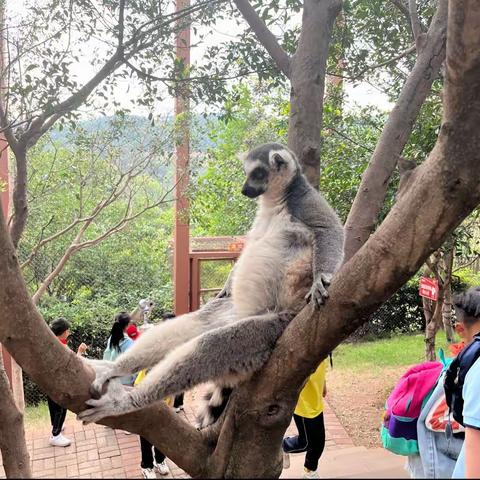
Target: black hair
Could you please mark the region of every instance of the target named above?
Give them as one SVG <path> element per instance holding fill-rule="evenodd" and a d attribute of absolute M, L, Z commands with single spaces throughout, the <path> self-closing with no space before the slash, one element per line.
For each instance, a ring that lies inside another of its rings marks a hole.
<path fill-rule="evenodd" d="M 121 312 L 116 315 L 114 323 L 111 330 L 110 337 L 110 348 L 114 348 L 118 351 L 120 351 L 120 343 L 124 336 L 124 331 L 126 327 L 127 327 L 131 320 L 130 315 L 126 312 Z"/>
<path fill-rule="evenodd" d="M 59 318 L 54 320 L 50 323 L 50 328 L 52 331 L 57 337 L 61 335 L 66 331 L 70 329 L 70 325 L 68 321 L 63 318 Z"/>
<path fill-rule="evenodd" d="M 171 319 L 176 317 L 175 313 L 171 312 L 166 312 L 162 314 L 162 319 L 165 320 Z"/>
<path fill-rule="evenodd" d="M 480 287 L 472 287 L 465 292 L 457 294 L 453 297 L 453 303 L 456 309 L 461 311 L 465 314 L 458 320 L 468 325 L 476 324 L 475 323 L 480 320 Z"/>

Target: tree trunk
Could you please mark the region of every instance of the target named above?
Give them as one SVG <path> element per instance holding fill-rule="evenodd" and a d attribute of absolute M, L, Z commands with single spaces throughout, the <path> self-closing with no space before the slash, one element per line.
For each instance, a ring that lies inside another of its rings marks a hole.
<path fill-rule="evenodd" d="M 435 344 L 436 346 L 436 335 L 441 325 L 443 305 L 443 295 L 439 294 L 438 301 L 433 304 L 430 300 L 423 298 L 424 311 L 426 319 L 425 340 L 425 358 L 429 361 L 434 361 L 436 358 Z"/>
<path fill-rule="evenodd" d="M 442 318 L 447 342 L 450 344 L 454 342 L 455 339 L 453 326 L 452 323 L 453 318 L 452 311 L 452 298 L 451 283 L 449 282 L 445 287 L 443 307 L 442 310 Z"/>
<path fill-rule="evenodd" d="M 1 348 L 0 349 L 0 451 L 2 456 L 5 473 L 7 478 L 31 478 L 30 460 L 26 445 L 22 413 L 15 404 L 8 379 L 4 369 Z"/>
<path fill-rule="evenodd" d="M 14 150 L 16 162 L 16 169 L 12 199 L 13 201 L 13 210 L 10 230 L 10 234 L 14 247 L 17 248 L 26 225 L 28 214 L 27 191 L 27 148 L 19 147 Z"/>
<path fill-rule="evenodd" d="M 334 21 L 341 9 L 342 2 L 338 0 L 305 0 L 303 14 L 302 29 L 297 50 L 291 61 L 290 71 L 291 89 L 290 99 L 291 107 L 288 136 L 288 145 L 297 155 L 309 182 L 317 189 L 319 188 L 320 170 L 321 133 L 323 118 L 323 104 L 325 85 L 326 64 Z"/>
<path fill-rule="evenodd" d="M 452 291 L 451 286 L 453 265 L 455 248 L 452 240 L 450 240 L 451 245 L 444 257 L 445 271 L 444 290 L 442 314 L 442 321 L 448 343 L 454 343 L 454 332 L 452 324 Z"/>
<path fill-rule="evenodd" d="M 413 129 L 414 124 L 422 105 L 430 92 L 432 83 L 437 77 L 445 56 L 446 27 L 447 17 L 447 0 L 439 0 L 436 14 L 433 18 L 423 46 L 418 53 L 414 67 L 409 75 L 396 104 L 389 116 L 368 166 L 364 173 L 355 199 L 346 222 L 345 261 L 352 257 L 355 252 L 363 245 L 373 231 L 378 215 L 382 208 L 392 173 Z"/>

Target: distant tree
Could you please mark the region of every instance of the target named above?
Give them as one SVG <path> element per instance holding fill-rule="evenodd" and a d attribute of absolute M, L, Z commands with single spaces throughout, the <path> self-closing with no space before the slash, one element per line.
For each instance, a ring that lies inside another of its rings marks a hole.
<path fill-rule="evenodd" d="M 28 277 L 32 278 L 35 288 L 32 299 L 36 305 L 72 257 L 80 251 L 97 245 L 124 230 L 141 216 L 158 207 L 172 201 L 172 185 L 164 187 L 150 176 L 163 168 L 168 174 L 170 159 L 168 152 L 171 141 L 167 133 L 148 138 L 144 129 L 123 118 L 114 119 L 102 129 L 89 133 L 78 127 L 74 135 L 66 136 L 66 145 L 52 139 L 40 143 L 31 156 L 30 171 L 29 206 L 35 214 L 25 240 L 20 252 L 22 269 L 28 269 Z M 55 250 L 49 249 L 50 255 L 41 262 L 42 252 L 53 243 Z M 168 129 L 164 125 L 161 132 Z"/>

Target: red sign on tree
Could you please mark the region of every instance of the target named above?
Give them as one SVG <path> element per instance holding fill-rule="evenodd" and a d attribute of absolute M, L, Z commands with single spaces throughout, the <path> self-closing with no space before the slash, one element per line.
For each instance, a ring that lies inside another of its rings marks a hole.
<path fill-rule="evenodd" d="M 437 280 L 425 277 L 420 277 L 419 292 L 420 296 L 427 298 L 434 301 L 438 300 L 438 295 L 439 291 L 438 282 Z"/>

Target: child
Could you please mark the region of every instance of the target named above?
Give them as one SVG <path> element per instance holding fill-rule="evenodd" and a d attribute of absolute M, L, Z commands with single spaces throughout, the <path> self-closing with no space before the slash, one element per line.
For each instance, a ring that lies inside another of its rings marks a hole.
<path fill-rule="evenodd" d="M 480 357 L 478 357 L 470 367 L 466 375 L 462 390 L 463 406 L 463 424 L 465 428 L 465 440 L 453 473 L 453 478 L 480 478 L 480 394 Z M 472 342 L 480 342 L 480 287 L 475 287 L 460 295 L 456 295 L 453 299 L 458 323 L 463 327 L 464 333 L 465 348 L 472 347 L 472 354 L 477 347 Z"/>
<path fill-rule="evenodd" d="M 52 428 L 52 434 L 49 440 L 49 445 L 56 446 L 66 447 L 71 444 L 71 440 L 68 438 L 62 435 L 63 426 L 65 419 L 67 410 L 56 403 L 47 396 L 49 410 Z M 50 327 L 52 331 L 63 345 L 67 346 L 67 341 L 70 334 L 70 324 L 63 318 L 58 318 L 51 323 Z M 78 346 L 77 355 L 83 355 L 88 347 L 83 342 Z"/>
<path fill-rule="evenodd" d="M 103 355 L 103 360 L 113 361 L 121 354 L 128 350 L 133 345 L 134 341 L 126 335 L 126 330 L 130 323 L 130 315 L 125 312 L 121 312 L 116 315 L 112 326 L 110 335 L 107 341 L 107 346 Z M 135 375 L 131 375 L 120 378 L 121 384 L 132 386 L 135 380 Z"/>
<path fill-rule="evenodd" d="M 299 433 L 297 436 L 283 438 L 283 449 L 285 453 L 295 453 L 306 452 L 303 478 L 319 478 L 317 471 L 318 466 L 318 462 L 323 452 L 325 445 L 325 429 L 323 411 L 324 407 L 323 402 L 323 398 L 326 394 L 326 382 L 325 380 L 327 363 L 325 359 L 310 377 L 301 392 L 295 410 L 293 417 Z"/>
<path fill-rule="evenodd" d="M 156 475 L 157 472 L 162 475 L 168 475 L 170 472 L 167 464 L 165 455 L 144 438 L 140 436 L 141 456 L 141 467 L 143 478 L 157 478 Z M 135 382 L 135 386 L 139 384 L 145 377 L 147 371 L 143 370 L 137 375 Z M 165 401 L 169 406 L 172 404 L 172 400 L 169 396 Z"/>

